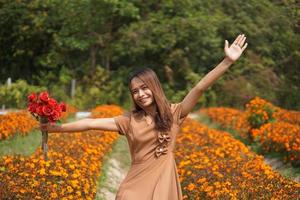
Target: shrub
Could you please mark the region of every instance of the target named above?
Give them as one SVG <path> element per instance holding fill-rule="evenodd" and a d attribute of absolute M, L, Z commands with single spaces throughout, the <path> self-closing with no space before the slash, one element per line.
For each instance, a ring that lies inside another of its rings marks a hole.
<path fill-rule="evenodd" d="M 4 105 L 9 108 L 18 108 L 20 109 L 26 107 L 27 103 L 27 96 L 32 92 L 40 92 L 47 89 L 43 88 L 45 87 L 41 87 L 30 85 L 24 80 L 17 80 L 16 82 L 11 84 L 10 86 L 6 85 L 0 85 L 0 105 Z"/>

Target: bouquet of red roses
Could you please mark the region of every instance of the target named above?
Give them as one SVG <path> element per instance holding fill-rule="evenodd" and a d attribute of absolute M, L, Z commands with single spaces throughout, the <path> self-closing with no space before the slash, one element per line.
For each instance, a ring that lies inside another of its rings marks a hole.
<path fill-rule="evenodd" d="M 41 123 L 55 122 L 58 121 L 61 116 L 61 113 L 66 111 L 66 105 L 63 103 L 58 103 L 55 99 L 51 98 L 47 92 L 42 92 L 39 94 L 33 93 L 28 96 L 28 111 Z M 42 131 L 42 148 L 45 160 L 47 160 L 48 159 L 47 154 L 47 148 L 48 132 L 44 131 Z"/>

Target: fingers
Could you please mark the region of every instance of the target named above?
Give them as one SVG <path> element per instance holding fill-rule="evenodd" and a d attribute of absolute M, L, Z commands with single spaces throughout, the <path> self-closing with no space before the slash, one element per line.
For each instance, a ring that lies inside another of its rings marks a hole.
<path fill-rule="evenodd" d="M 242 48 L 244 44 L 246 39 L 245 34 L 239 34 L 234 41 L 233 44 L 240 46 Z"/>
<path fill-rule="evenodd" d="M 249 43 L 245 43 L 246 39 L 246 36 L 243 34 L 242 34 L 238 42 L 237 41 L 237 45 L 241 47 L 241 48 L 243 52 L 246 48 L 248 44 Z"/>
<path fill-rule="evenodd" d="M 246 48 L 248 44 L 247 42 L 242 48 L 242 50 L 243 52 Z"/>
<path fill-rule="evenodd" d="M 233 44 L 237 44 L 239 40 L 242 35 L 240 34 L 239 34 L 234 41 Z"/>
<path fill-rule="evenodd" d="M 233 44 L 238 45 L 241 49 L 243 51 L 245 50 L 248 44 L 249 43 L 245 43 L 246 39 L 246 38 L 245 34 L 241 34 L 238 36 L 237 37 L 233 43 Z"/>
<path fill-rule="evenodd" d="M 237 45 L 241 46 L 241 43 L 244 38 L 245 38 L 244 34 L 240 34 L 236 43 Z"/>
<path fill-rule="evenodd" d="M 243 34 L 241 41 L 239 42 L 239 46 L 242 47 L 243 47 L 244 44 L 246 39 L 245 35 Z"/>
<path fill-rule="evenodd" d="M 226 39 L 225 42 L 224 49 L 228 49 L 229 47 L 229 43 Z"/>

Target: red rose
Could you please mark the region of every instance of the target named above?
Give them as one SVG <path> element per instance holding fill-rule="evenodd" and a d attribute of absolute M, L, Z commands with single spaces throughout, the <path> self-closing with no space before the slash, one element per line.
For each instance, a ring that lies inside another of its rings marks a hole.
<path fill-rule="evenodd" d="M 32 94 L 28 96 L 28 111 L 30 111 L 33 115 L 37 115 L 40 117 L 47 117 L 49 121 L 54 122 L 58 120 L 61 116 L 61 112 L 65 112 L 66 110 L 66 106 L 63 102 L 59 103 L 54 99 L 50 97 L 47 91 L 38 94 L 32 93 Z"/>
<path fill-rule="evenodd" d="M 40 116 L 44 116 L 43 109 L 43 105 L 39 104 L 37 104 L 36 111 L 36 113 Z"/>
<path fill-rule="evenodd" d="M 43 105 L 45 106 L 42 106 L 42 110 L 43 114 L 47 116 L 51 115 L 53 110 L 51 106 L 47 105 Z"/>
<path fill-rule="evenodd" d="M 27 97 L 29 102 L 32 102 L 37 100 L 37 95 L 34 93 L 31 94 Z"/>
<path fill-rule="evenodd" d="M 54 104 L 53 110 L 57 111 L 57 112 L 61 113 L 61 109 L 59 105 L 60 104 L 56 104 L 55 106 Z"/>
<path fill-rule="evenodd" d="M 34 93 L 33 93 L 27 97 L 28 101 L 28 111 L 38 120 L 42 123 L 50 122 L 52 123 L 58 121 L 61 116 L 61 112 L 66 110 L 66 106 L 62 103 L 58 103 L 55 99 L 51 98 L 50 97 L 47 91 L 43 92 L 41 92 L 38 96 Z M 43 134 L 42 139 L 42 147 L 43 153 L 45 157 L 44 157 L 47 161 L 47 143 L 48 131 L 42 131 Z"/>
<path fill-rule="evenodd" d="M 60 114 L 57 110 L 53 110 L 51 114 L 51 120 L 53 121 L 57 121 L 59 119 L 60 115 Z"/>
<path fill-rule="evenodd" d="M 51 98 L 50 98 L 48 102 L 48 106 L 49 104 L 54 110 L 55 106 L 56 108 L 57 102 L 55 99 Z"/>
<path fill-rule="evenodd" d="M 48 121 L 51 122 L 55 122 L 52 118 L 51 114 L 50 116 L 47 117 Z"/>
<path fill-rule="evenodd" d="M 61 109 L 62 112 L 66 112 L 66 105 L 64 103 L 60 103 L 59 105 Z"/>
<path fill-rule="evenodd" d="M 28 110 L 29 112 L 36 113 L 36 110 L 38 106 L 38 104 L 34 102 L 30 103 L 29 102 Z"/>
<path fill-rule="evenodd" d="M 43 102 L 47 103 L 49 100 L 49 94 L 46 92 L 41 92 L 39 96 L 39 99 Z"/>

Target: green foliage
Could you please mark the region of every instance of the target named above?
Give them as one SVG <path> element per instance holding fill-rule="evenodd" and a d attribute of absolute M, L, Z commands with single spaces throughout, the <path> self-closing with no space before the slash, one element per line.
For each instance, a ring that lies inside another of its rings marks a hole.
<path fill-rule="evenodd" d="M 0 105 L 4 105 L 8 108 L 17 108 L 24 109 L 27 105 L 27 96 L 33 92 L 40 92 L 44 90 L 45 90 L 45 88 L 36 86 L 29 85 L 26 81 L 22 80 L 17 80 L 16 82 L 11 84 L 10 86 L 6 85 L 0 85 Z"/>
<path fill-rule="evenodd" d="M 281 84 L 278 90 L 279 91 L 277 97 L 278 95 L 278 100 L 283 104 L 284 104 L 287 109 L 294 110 L 300 110 L 300 105 L 299 101 L 300 97 L 300 90 L 298 86 L 296 85 L 294 85 L 288 80 Z"/>
<path fill-rule="evenodd" d="M 130 101 L 128 86 L 126 83 L 126 79 L 124 79 L 128 73 L 128 69 L 123 68 L 117 71 L 110 72 L 98 66 L 95 73 L 92 77 L 87 76 L 83 77 L 88 83 L 84 87 L 80 85 L 76 88 L 76 93 L 75 97 L 71 102 L 79 108 L 84 109 L 90 109 L 97 105 L 104 104 L 112 104 L 125 105 L 125 107 L 129 107 Z"/>
<path fill-rule="evenodd" d="M 130 69 L 139 66 L 147 66 L 155 70 L 167 91 L 169 97 L 176 101 L 181 100 L 193 85 L 197 79 L 208 73 L 223 57 L 224 40 L 227 39 L 231 42 L 238 33 L 245 33 L 249 44 L 244 56 L 226 72 L 216 84 L 204 93 L 199 101 L 200 105 L 209 105 L 220 104 L 229 106 L 240 107 L 250 98 L 255 95 L 259 95 L 283 107 L 298 108 L 300 98 L 298 94 L 300 78 L 299 64 L 300 60 L 299 13 L 299 6 L 296 1 L 250 0 L 246 2 L 241 0 L 213 1 L 194 1 L 190 0 L 174 1 L 152 1 L 85 0 L 81 1 L 53 0 L 49 1 L 34 0 L 30 1 L 20 0 L 0 0 L 0 43 L 3 48 L 0 49 L 0 82 L 10 77 L 14 80 L 23 79 L 31 84 L 46 86 L 55 97 L 70 101 L 68 94 L 71 79 L 76 79 L 78 84 L 76 100 L 82 107 L 86 107 L 89 102 L 121 102 L 129 105 L 128 94 L 125 90 L 124 79 L 127 75 L 122 68 Z M 99 76 L 99 65 L 107 71 L 105 77 Z M 273 78 L 266 78 L 270 75 L 275 78 L 275 84 L 272 83 Z M 87 96 L 91 96 L 89 101 Z"/>
<path fill-rule="evenodd" d="M 236 75 L 233 79 L 227 79 L 223 76 L 213 87 L 216 92 L 217 90 L 218 96 L 217 101 L 217 105 L 229 106 L 231 107 L 244 108 L 245 104 L 249 101 L 256 96 L 260 96 L 261 98 L 266 99 L 278 105 L 279 103 L 277 99 L 277 94 L 279 91 L 280 84 L 282 84 L 282 82 L 278 76 L 270 69 L 262 69 L 259 67 L 256 69 L 254 69 L 247 74 Z M 238 73 L 231 72 L 235 70 L 229 70 L 228 74 L 233 76 Z M 232 68 L 236 68 L 233 65 Z"/>
<path fill-rule="evenodd" d="M 277 110 L 272 104 L 268 102 L 263 99 L 256 97 L 253 99 L 248 103 L 246 105 L 247 120 L 249 123 L 251 128 L 258 128 L 265 124 L 276 121 L 275 120 L 274 115 L 273 115 Z"/>
<path fill-rule="evenodd" d="M 251 126 L 251 127 L 256 128 L 258 128 L 267 123 L 274 121 L 274 117 L 273 119 L 272 116 L 274 112 L 274 110 L 266 106 L 266 107 L 263 108 L 263 112 L 267 113 L 268 118 L 265 118 L 263 113 L 254 113 L 248 117 L 248 121 Z"/>

